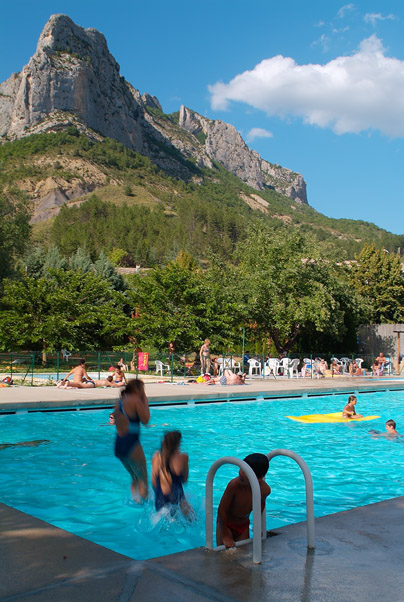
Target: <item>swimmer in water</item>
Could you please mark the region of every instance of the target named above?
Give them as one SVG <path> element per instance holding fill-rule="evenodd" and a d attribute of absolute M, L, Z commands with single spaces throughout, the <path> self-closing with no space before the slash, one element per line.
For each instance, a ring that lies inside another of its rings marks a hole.
<path fill-rule="evenodd" d="M 396 430 L 396 423 L 394 420 L 390 419 L 388 420 L 387 420 L 385 424 L 386 430 L 388 432 L 384 433 L 376 432 L 372 432 L 372 438 L 378 438 L 383 437 L 389 439 L 393 439 L 398 438 L 403 436 Z"/>
<path fill-rule="evenodd" d="M 349 395 L 348 402 L 345 406 L 342 412 L 342 417 L 345 418 L 353 419 L 362 418 L 363 416 L 359 414 L 356 413 L 355 406 L 357 402 L 357 397 L 353 395 Z"/>
<path fill-rule="evenodd" d="M 0 450 L 8 448 L 19 447 L 36 447 L 42 444 L 45 444 L 50 443 L 50 440 L 34 440 L 32 441 L 22 442 L 10 443 L 6 443 L 0 444 Z"/>
<path fill-rule="evenodd" d="M 172 508 L 179 507 L 186 518 L 192 519 L 193 515 L 193 511 L 186 499 L 183 489 L 183 484 L 187 481 L 189 472 L 188 455 L 180 451 L 180 445 L 182 434 L 178 431 L 172 431 L 165 434 L 160 451 L 156 451 L 152 460 L 152 483 L 155 494 L 155 507 L 157 511 L 164 507 L 168 507 Z"/>
<path fill-rule="evenodd" d="M 119 400 L 115 408 L 114 415 L 117 432 L 115 444 L 115 455 L 121 462 L 132 478 L 131 489 L 133 498 L 137 501 L 139 496 L 144 499 L 147 499 L 148 493 L 148 486 L 146 461 L 143 449 L 140 443 L 140 424 L 146 425 L 150 419 L 150 412 L 147 397 L 145 393 L 143 380 L 138 379 L 131 379 L 122 392 Z"/>

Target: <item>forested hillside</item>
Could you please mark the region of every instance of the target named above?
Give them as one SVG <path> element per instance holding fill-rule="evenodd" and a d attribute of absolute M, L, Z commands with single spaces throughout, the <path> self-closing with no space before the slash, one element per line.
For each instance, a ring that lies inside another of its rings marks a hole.
<path fill-rule="evenodd" d="M 213 256 L 230 262 L 236 243 L 244 239 L 248 225 L 264 223 L 278 229 L 285 226 L 310 234 L 334 248 L 340 259 L 353 258 L 366 242 L 373 243 L 379 248 L 395 251 L 404 245 L 404 237 L 387 233 L 373 224 L 361 221 L 331 219 L 272 190 L 256 191 L 218 165 L 211 169 L 201 169 L 191 163 L 193 176 L 188 182 L 171 177 L 145 157 L 113 140 L 95 135 L 92 139 L 72 127 L 63 131 L 32 135 L 0 146 L 0 181 L 4 204 L 26 195 L 28 211 L 35 213 L 37 191 L 48 185 L 67 186 L 73 182 L 91 191 L 65 204 L 46 221 L 33 224 L 31 244 L 56 245 L 67 256 L 84 246 L 94 258 L 102 249 L 109 253 L 114 249 L 120 249 L 126 265 L 140 263 L 144 266 L 163 265 L 175 258 L 181 249 L 200 261 L 206 261 Z"/>

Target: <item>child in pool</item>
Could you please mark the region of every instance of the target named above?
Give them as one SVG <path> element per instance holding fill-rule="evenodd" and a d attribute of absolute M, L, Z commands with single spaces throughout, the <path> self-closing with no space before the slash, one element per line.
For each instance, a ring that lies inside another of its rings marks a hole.
<path fill-rule="evenodd" d="M 396 430 L 396 423 L 394 420 L 390 419 L 386 421 L 385 425 L 387 433 L 384 435 L 387 437 L 401 437 L 400 433 Z"/>
<path fill-rule="evenodd" d="M 216 535 L 217 545 L 223 544 L 228 548 L 235 547 L 235 542 L 249 538 L 249 515 L 252 510 L 252 490 L 248 479 L 244 472 L 240 469 L 239 476 L 229 482 L 221 499 L 218 510 Z M 261 512 L 264 508 L 266 498 L 270 495 L 271 489 L 264 479 L 269 467 L 269 463 L 268 459 L 264 454 L 254 453 L 243 459 L 252 468 L 258 479 L 261 493 Z"/>
<path fill-rule="evenodd" d="M 193 515 L 193 511 L 186 499 L 183 489 L 183 484 L 188 480 L 189 466 L 188 454 L 180 452 L 180 444 L 182 436 L 179 431 L 172 431 L 165 434 L 160 451 L 156 451 L 152 459 L 152 485 L 155 492 L 155 507 L 157 511 L 164 507 L 170 507 L 171 509 L 180 508 L 184 516 L 191 519 Z"/>
<path fill-rule="evenodd" d="M 364 417 L 361 415 L 356 413 L 355 406 L 357 402 L 357 397 L 353 395 L 349 395 L 348 402 L 345 406 L 342 413 L 343 418 L 355 419 Z"/>

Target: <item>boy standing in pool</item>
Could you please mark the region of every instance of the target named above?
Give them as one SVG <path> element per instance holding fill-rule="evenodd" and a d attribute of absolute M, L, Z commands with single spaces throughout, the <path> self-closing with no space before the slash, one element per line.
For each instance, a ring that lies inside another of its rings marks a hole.
<path fill-rule="evenodd" d="M 252 491 L 248 478 L 240 468 L 239 476 L 229 482 L 221 499 L 218 510 L 216 535 L 217 545 L 224 545 L 228 548 L 234 547 L 236 541 L 240 541 L 249 538 L 249 516 L 252 510 Z M 254 453 L 243 459 L 252 468 L 258 479 L 261 495 L 261 511 L 263 511 L 265 506 L 265 502 L 271 491 L 264 479 L 269 467 L 269 463 L 268 459 L 264 454 Z"/>

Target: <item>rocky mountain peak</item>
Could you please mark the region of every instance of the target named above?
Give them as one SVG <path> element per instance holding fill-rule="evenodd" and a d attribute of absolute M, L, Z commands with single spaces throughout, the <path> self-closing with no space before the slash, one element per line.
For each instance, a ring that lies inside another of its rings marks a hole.
<path fill-rule="evenodd" d="M 35 53 L 20 73 L 14 74 L 0 85 L 0 140 L 15 139 L 34 133 L 51 131 L 73 124 L 88 135 L 100 134 L 112 138 L 145 155 L 171 174 L 179 177 L 190 178 L 195 172 L 195 167 L 213 168 L 215 162 L 223 165 L 226 169 L 257 190 L 272 188 L 302 203 L 307 203 L 305 183 L 301 175 L 265 161 L 255 152 L 250 149 L 234 127 L 219 120 L 212 121 L 183 106 L 180 110 L 178 123 L 164 114 L 159 99 L 147 93 L 142 95 L 121 76 L 119 65 L 109 51 L 104 35 L 93 28 L 84 29 L 73 22 L 66 14 L 51 15 L 41 34 Z"/>
<path fill-rule="evenodd" d="M 62 14 L 56 14 L 51 16 L 45 26 L 39 38 L 36 52 L 46 51 L 48 49 L 56 51 L 64 51 L 77 54 L 84 56 L 95 50 L 103 55 L 109 54 L 106 40 L 103 34 L 94 28 L 85 29 L 75 24 L 69 16 Z M 115 59 L 110 54 L 109 56 L 115 64 Z"/>

